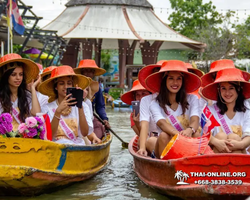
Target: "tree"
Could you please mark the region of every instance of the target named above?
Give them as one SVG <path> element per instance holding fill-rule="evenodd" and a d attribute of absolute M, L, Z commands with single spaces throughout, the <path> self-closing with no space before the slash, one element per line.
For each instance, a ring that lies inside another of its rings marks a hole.
<path fill-rule="evenodd" d="M 208 26 L 221 24 L 223 22 L 221 18 L 221 14 L 216 11 L 216 7 L 214 5 L 213 6 L 211 1 L 208 3 L 203 4 L 202 0 L 170 0 L 171 6 L 174 11 L 169 17 L 170 23 L 171 21 L 170 27 L 184 35 L 193 39 L 197 37 L 197 36 L 196 32 L 203 27 L 207 27 Z"/>
<path fill-rule="evenodd" d="M 250 16 L 248 16 L 248 17 L 245 22 L 245 23 L 240 24 L 236 26 L 235 27 L 235 31 L 237 35 L 237 41 L 235 46 L 236 50 L 235 55 L 236 53 L 237 58 L 242 59 L 246 58 L 250 58 Z"/>
<path fill-rule="evenodd" d="M 232 28 L 232 27 L 236 26 L 232 23 L 232 18 L 234 17 L 235 13 L 234 11 L 228 11 L 225 15 L 221 15 L 223 22 L 224 23 L 219 25 L 221 26 L 216 26 L 212 24 L 207 24 L 196 30 L 194 35 L 196 36 L 193 39 L 206 44 L 206 49 L 205 47 L 204 52 L 200 52 L 194 51 L 193 50 L 187 51 L 189 60 L 202 60 L 206 61 L 206 65 L 207 67 L 206 71 L 208 71 L 208 62 L 210 61 L 235 57 L 235 48 L 237 41 L 237 37 Z"/>

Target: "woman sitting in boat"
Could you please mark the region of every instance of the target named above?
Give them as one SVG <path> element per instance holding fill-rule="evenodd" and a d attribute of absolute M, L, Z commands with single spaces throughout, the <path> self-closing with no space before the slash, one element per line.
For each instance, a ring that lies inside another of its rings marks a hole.
<path fill-rule="evenodd" d="M 85 103 L 86 103 L 89 108 L 91 118 L 92 122 L 94 118 L 93 112 L 92 103 L 91 101 L 96 92 L 100 91 L 99 90 L 99 83 L 96 81 L 95 81 L 88 77 L 90 83 L 88 87 L 83 90 L 83 99 Z M 94 132 L 93 132 L 87 136 L 88 140 L 89 140 L 88 143 L 89 145 L 91 141 L 92 144 L 100 144 L 102 141 L 98 138 Z"/>
<path fill-rule="evenodd" d="M 211 106 L 208 106 L 211 112 L 217 121 L 220 125 L 220 127 L 215 127 L 212 132 L 213 136 L 210 141 L 210 143 L 213 147 L 214 152 L 219 153 L 246 153 L 245 149 L 250 145 L 250 111 L 246 105 L 246 99 L 250 98 L 250 83 L 246 81 L 247 73 L 235 68 L 230 69 L 225 69 L 218 72 L 215 81 L 203 88 L 202 93 L 206 98 L 216 101 L 218 101 Z M 250 77 L 249 73 L 247 77 Z"/>
<path fill-rule="evenodd" d="M 145 81 L 148 76 L 154 73 L 159 71 L 163 62 L 166 62 L 166 60 L 162 60 L 158 61 L 155 65 L 149 65 L 141 69 L 138 75 L 138 78 L 142 86 L 152 93 L 152 94 L 146 96 L 141 99 L 140 106 L 140 123 L 141 127 L 140 136 L 140 149 L 137 153 L 146 156 L 148 155 L 148 151 L 150 155 L 155 148 L 155 144 L 160 133 L 152 117 L 152 115 L 150 111 L 150 105 L 153 100 L 157 97 L 157 93 L 156 93 L 148 88 Z M 150 156 L 154 157 L 154 154 Z"/>
<path fill-rule="evenodd" d="M 140 102 L 143 97 L 148 95 L 151 93 L 145 89 L 140 83 L 139 80 L 135 80 L 133 83 L 132 89 L 129 91 L 125 93 L 121 96 L 121 100 L 125 103 L 129 105 L 133 104 L 132 103 L 132 101 L 138 101 Z M 140 136 L 140 123 L 139 121 L 140 117 L 140 113 L 136 113 L 138 114 L 136 116 L 135 110 L 130 114 L 131 127 L 138 136 Z M 138 106 L 140 107 L 139 104 Z"/>
<path fill-rule="evenodd" d="M 39 70 L 38 66 L 32 61 L 27 59 L 23 59 L 20 55 L 16 54 L 8 54 L 0 58 L 0 72 L 1 76 L 0 87 L 0 112 L 2 113 L 4 112 L 11 113 L 13 120 L 12 124 L 13 126 L 13 130 L 16 131 L 19 125 L 24 122 L 26 118 L 30 116 L 34 116 L 41 111 L 39 103 L 37 98 L 36 91 L 36 86 L 38 85 L 38 81 L 34 82 L 34 80 L 38 76 Z M 29 92 L 27 89 L 27 84 L 31 82 L 31 89 Z"/>
<path fill-rule="evenodd" d="M 82 138 L 93 132 L 93 125 L 91 119 L 90 112 L 88 112 L 88 106 L 83 106 L 85 103 L 75 105 L 76 103 L 76 99 L 70 97 L 71 93 L 67 95 L 67 88 L 77 86 L 78 84 L 79 88 L 86 88 L 89 84 L 88 78 L 82 75 L 75 74 L 73 70 L 70 66 L 61 66 L 52 70 L 51 77 L 40 85 L 39 90 L 42 94 L 52 97 L 49 103 L 43 108 L 43 112 L 48 112 L 51 121 L 51 125 L 53 137 L 53 140 L 59 143 L 75 144 L 82 145 L 86 145 Z"/>
<path fill-rule="evenodd" d="M 197 137 L 200 135 L 197 130 L 199 126 L 199 102 L 197 96 L 190 94 L 186 94 L 192 92 L 196 90 L 200 87 L 201 83 L 200 78 L 196 75 L 189 72 L 184 62 L 176 60 L 170 60 L 162 64 L 160 71 L 155 73 L 151 75 L 146 79 L 146 83 L 149 88 L 153 91 L 159 93 L 155 100 L 152 101 L 150 107 L 150 111 L 152 114 L 153 118 L 157 125 L 161 130 L 160 136 L 158 138 L 155 147 L 155 155 L 158 159 L 168 143 L 175 134 L 181 134 L 188 137 Z"/>

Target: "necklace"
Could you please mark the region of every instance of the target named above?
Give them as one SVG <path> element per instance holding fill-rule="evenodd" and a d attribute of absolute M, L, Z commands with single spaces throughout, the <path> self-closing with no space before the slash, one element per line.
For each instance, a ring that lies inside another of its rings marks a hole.
<path fill-rule="evenodd" d="M 176 103 L 171 104 L 170 108 L 174 111 L 176 111 L 178 107 L 178 103 L 174 102 Z"/>
<path fill-rule="evenodd" d="M 16 96 L 18 95 L 12 95 L 11 97 L 11 101 L 14 102 L 15 102 L 18 97 Z"/>
<path fill-rule="evenodd" d="M 62 111 L 61 115 L 66 116 L 67 116 L 71 113 L 72 107 L 67 106 L 67 109 L 63 110 L 65 111 Z M 59 104 L 59 103 L 57 99 L 56 102 L 58 106 Z"/>

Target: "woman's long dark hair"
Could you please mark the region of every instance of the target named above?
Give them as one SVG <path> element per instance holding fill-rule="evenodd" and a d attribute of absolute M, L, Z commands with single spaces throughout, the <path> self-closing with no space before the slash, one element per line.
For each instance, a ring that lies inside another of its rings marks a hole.
<path fill-rule="evenodd" d="M 15 68 L 8 70 L 5 72 L 1 78 L 0 85 L 0 102 L 2 106 L 3 110 L 3 112 L 12 113 L 12 109 L 11 92 L 9 86 L 8 80 L 10 76 L 15 69 Z M 26 79 L 25 78 L 25 74 L 23 74 L 23 79 L 19 87 L 18 88 L 18 106 L 20 113 L 19 112 L 19 117 L 22 122 L 24 122 L 26 117 L 27 117 L 31 114 L 30 113 L 29 105 L 31 101 L 31 96 L 27 95 L 27 92 L 29 92 L 27 89 Z"/>
<path fill-rule="evenodd" d="M 235 89 L 238 95 L 234 108 L 234 112 L 238 111 L 239 112 L 245 112 L 247 108 L 246 107 L 244 103 L 245 99 L 244 94 L 243 96 L 243 91 L 242 86 L 234 82 L 229 82 Z M 218 86 L 217 102 L 216 104 L 220 110 L 220 114 L 223 115 L 227 112 L 228 109 L 226 104 L 222 102 L 222 98 L 220 94 L 220 89 Z"/>
<path fill-rule="evenodd" d="M 168 89 L 166 85 L 166 81 L 168 76 L 167 74 L 162 80 L 161 82 L 160 91 L 156 99 L 158 101 L 161 108 L 165 110 L 164 111 L 167 115 L 168 113 L 168 112 L 166 108 L 166 105 L 171 106 L 169 99 L 169 95 L 170 91 Z M 184 76 L 182 79 L 182 85 L 176 96 L 176 102 L 181 104 L 182 110 L 182 115 L 184 115 L 189 105 L 187 101 L 187 94 L 185 90 L 184 83 Z"/>

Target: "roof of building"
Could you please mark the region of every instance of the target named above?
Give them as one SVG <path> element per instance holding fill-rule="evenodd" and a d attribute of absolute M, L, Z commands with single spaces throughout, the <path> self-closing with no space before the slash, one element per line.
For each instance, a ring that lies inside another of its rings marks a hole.
<path fill-rule="evenodd" d="M 71 0 L 68 4 L 78 3 L 78 6 L 69 6 L 55 19 L 43 28 L 46 30 L 56 30 L 58 35 L 68 39 L 103 39 L 102 44 L 102 49 L 116 49 L 118 45 L 117 39 L 129 40 L 130 43 L 135 40 L 139 40 L 136 49 L 140 48 L 140 43 L 144 43 L 144 41 L 149 41 L 151 44 L 155 41 L 164 41 L 160 48 L 161 49 L 186 49 L 193 48 L 191 49 L 201 50 L 205 48 L 205 44 L 188 38 L 175 31 L 168 26 L 157 17 L 153 10 L 147 7 L 139 6 L 138 7 L 140 1 L 142 5 L 146 0 L 90 0 Z M 107 5 L 97 4 L 97 2 L 113 2 L 113 4 Z M 132 3 L 128 5 L 116 5 L 117 2 Z M 85 2 L 92 2 L 88 4 Z M 136 4 L 137 6 L 131 6 Z"/>
<path fill-rule="evenodd" d="M 142 7 L 153 8 L 151 4 L 146 0 L 70 0 L 66 5 L 66 7 L 82 5 L 118 5 L 135 6 Z"/>

